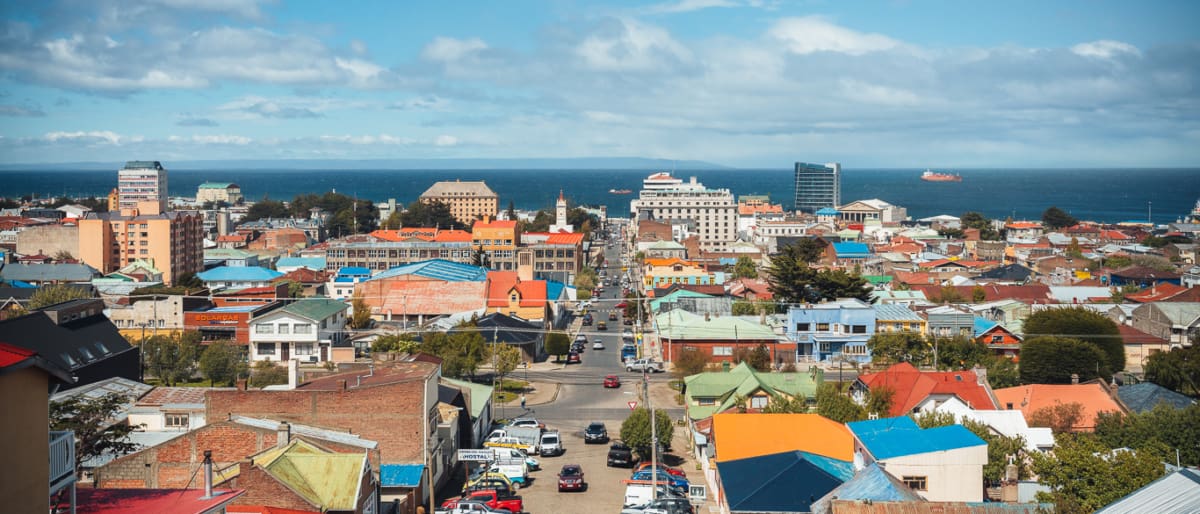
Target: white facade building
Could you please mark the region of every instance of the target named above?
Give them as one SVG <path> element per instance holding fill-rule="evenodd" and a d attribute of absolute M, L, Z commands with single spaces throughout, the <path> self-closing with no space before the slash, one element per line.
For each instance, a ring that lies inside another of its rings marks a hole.
<path fill-rule="evenodd" d="M 128 161 L 118 173 L 118 208 L 123 209 L 136 209 L 138 202 L 149 201 L 159 202 L 160 211 L 167 211 L 167 171 L 159 161 Z"/>
<path fill-rule="evenodd" d="M 657 173 L 644 180 L 644 188 L 637 199 L 631 201 L 631 217 L 636 220 L 641 212 L 648 212 L 654 220 L 662 221 L 687 219 L 695 222 L 694 234 L 698 236 L 701 248 L 706 251 L 724 252 L 736 239 L 738 224 L 738 211 L 734 197 L 728 189 L 710 189 L 705 187 L 693 177 L 687 184 L 664 173 Z"/>
<path fill-rule="evenodd" d="M 284 362 L 293 359 L 312 363 L 325 362 L 330 359 L 332 345 L 342 341 L 350 307 L 346 303 L 325 298 L 311 298 L 298 301 L 250 321 L 250 361 Z"/>

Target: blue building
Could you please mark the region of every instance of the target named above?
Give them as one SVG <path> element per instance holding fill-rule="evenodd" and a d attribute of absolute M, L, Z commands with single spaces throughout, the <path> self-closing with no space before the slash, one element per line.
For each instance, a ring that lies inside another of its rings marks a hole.
<path fill-rule="evenodd" d="M 797 343 L 797 361 L 829 362 L 840 356 L 861 364 L 870 363 L 871 357 L 866 343 L 875 332 L 875 311 L 870 304 L 857 299 L 840 299 L 834 302 L 790 307 L 788 314 L 787 337 Z"/>
<path fill-rule="evenodd" d="M 371 278 L 371 269 L 363 267 L 342 267 L 337 272 L 330 280 L 329 286 L 327 288 L 331 297 L 344 300 L 353 296 L 354 292 L 355 284 L 367 280 Z"/>

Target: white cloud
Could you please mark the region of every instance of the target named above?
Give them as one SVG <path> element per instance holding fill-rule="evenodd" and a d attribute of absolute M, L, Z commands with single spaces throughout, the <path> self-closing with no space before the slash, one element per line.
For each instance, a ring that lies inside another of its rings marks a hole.
<path fill-rule="evenodd" d="M 795 54 L 810 54 L 816 52 L 833 52 L 854 55 L 862 55 L 867 53 L 888 50 L 899 46 L 899 41 L 881 34 L 862 33 L 836 25 L 820 17 L 814 16 L 785 18 L 776 22 L 768 32 L 770 36 L 784 43 Z"/>
<path fill-rule="evenodd" d="M 589 35 L 576 47 L 575 52 L 589 69 L 601 71 L 651 71 L 669 66 L 674 63 L 690 61 L 693 57 L 688 49 L 673 39 L 667 31 L 662 28 L 641 23 L 631 19 L 613 19 L 601 29 Z"/>
<path fill-rule="evenodd" d="M 666 2 L 647 6 L 643 11 L 650 14 L 663 13 L 669 14 L 674 13 L 682 13 L 689 12 L 711 8 L 728 8 L 741 6 L 741 3 L 730 0 L 678 0 L 673 2 Z"/>
<path fill-rule="evenodd" d="M 897 88 L 868 83 L 853 79 L 845 78 L 840 80 L 841 91 L 846 98 L 854 102 L 890 106 L 913 106 L 920 102 L 919 97 L 913 92 Z"/>
<path fill-rule="evenodd" d="M 436 37 L 433 41 L 426 45 L 420 54 L 422 58 L 430 61 L 441 62 L 451 62 L 460 60 L 470 55 L 489 48 L 487 44 L 480 38 L 459 39 L 447 37 Z"/>
<path fill-rule="evenodd" d="M 1076 54 L 1085 57 L 1092 57 L 1108 59 L 1121 54 L 1140 56 L 1141 52 L 1134 46 L 1130 44 L 1118 41 L 1110 40 L 1099 40 L 1090 42 L 1082 43 L 1072 46 L 1071 51 Z"/>
<path fill-rule="evenodd" d="M 129 137 L 122 136 L 112 131 L 78 131 L 72 132 L 57 131 L 44 134 L 43 139 L 50 142 L 71 141 L 75 141 L 87 143 L 99 142 L 114 145 L 119 145 L 124 142 L 137 141 L 141 140 L 141 136 Z"/>
<path fill-rule="evenodd" d="M 434 145 L 441 147 L 454 146 L 458 145 L 460 141 L 456 137 L 449 135 L 438 135 L 434 140 Z"/>
<path fill-rule="evenodd" d="M 261 12 L 258 4 L 263 2 L 259 0 L 143 0 L 147 3 L 180 10 L 191 10 L 233 14 L 247 18 L 256 19 L 261 17 Z"/>

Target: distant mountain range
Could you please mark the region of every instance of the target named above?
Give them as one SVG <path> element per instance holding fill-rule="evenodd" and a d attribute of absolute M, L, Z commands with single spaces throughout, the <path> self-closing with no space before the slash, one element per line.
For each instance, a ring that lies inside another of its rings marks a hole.
<path fill-rule="evenodd" d="M 162 161 L 167 170 L 220 170 L 224 169 L 245 170 L 295 169 L 302 170 L 325 169 L 331 170 L 348 169 L 357 170 L 372 169 L 422 170 L 497 169 L 534 170 L 554 169 L 575 170 L 585 169 L 602 170 L 707 170 L 734 169 L 727 166 L 702 161 L 657 159 L 634 157 L 602 157 L 598 158 L 522 158 L 488 159 L 479 158 L 461 159 L 336 159 L 224 160 L 202 160 Z M 0 170 L 43 171 L 69 170 L 74 171 L 101 170 L 117 170 L 123 166 L 124 162 L 74 162 L 70 163 L 31 164 L 0 164 Z"/>

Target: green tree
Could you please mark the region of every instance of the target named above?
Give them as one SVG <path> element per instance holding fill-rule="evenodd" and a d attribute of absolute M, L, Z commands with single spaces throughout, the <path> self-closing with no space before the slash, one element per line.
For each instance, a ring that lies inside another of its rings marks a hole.
<path fill-rule="evenodd" d="M 1055 503 L 1055 513 L 1089 513 L 1107 505 L 1161 477 L 1166 472 L 1162 463 L 1164 456 L 1163 448 L 1151 446 L 1125 451 L 1111 451 L 1090 434 L 1064 434 L 1056 437 L 1056 447 L 1053 453 L 1036 452 L 1031 455 L 1033 472 L 1038 476 L 1041 483 L 1051 488 L 1051 493 L 1039 492 L 1037 496 L 1038 501 Z"/>
<path fill-rule="evenodd" d="M 420 343 L 412 339 L 411 334 L 387 334 L 377 337 L 372 343 L 371 349 L 372 353 L 382 353 L 393 352 L 411 354 L 416 353 L 420 347 Z"/>
<path fill-rule="evenodd" d="M 545 349 L 548 354 L 560 358 L 568 353 L 570 349 L 571 342 L 566 334 L 561 332 L 550 332 L 547 336 L 545 342 Z"/>
<path fill-rule="evenodd" d="M 246 215 L 242 219 L 243 222 L 274 218 L 286 218 L 290 217 L 290 211 L 283 202 L 270 200 L 265 194 L 263 199 L 254 203 L 248 207 Z"/>
<path fill-rule="evenodd" d="M 200 355 L 199 366 L 201 374 L 210 381 L 210 385 L 214 387 L 217 383 L 233 385 L 237 377 L 248 373 L 248 367 L 244 362 L 242 352 L 237 348 L 223 341 L 217 341 L 209 344 Z"/>
<path fill-rule="evenodd" d="M 1053 337 L 1036 337 L 1025 341 L 1022 345 L 1019 369 L 1021 382 L 1027 384 L 1060 384 L 1071 383 L 1073 373 L 1082 381 L 1109 376 L 1110 372 L 1105 354 L 1094 344 L 1076 339 Z"/>
<path fill-rule="evenodd" d="M 1125 350 L 1123 341 L 1116 323 L 1103 314 L 1083 307 L 1045 309 L 1035 312 L 1024 322 L 1024 330 L 1027 335 L 1038 336 L 1053 336 L 1077 339 L 1092 343 L 1102 350 L 1107 356 L 1107 369 L 1113 372 L 1125 370 Z M 1024 364 L 1024 348 L 1021 362 Z"/>
<path fill-rule="evenodd" d="M 762 413 L 769 414 L 784 414 L 807 413 L 809 410 L 808 400 L 801 396 L 795 397 L 787 397 L 781 394 L 771 396 L 771 397 L 766 407 L 761 410 Z"/>
<path fill-rule="evenodd" d="M 72 300 L 92 298 L 91 293 L 85 288 L 75 286 L 67 284 L 53 284 L 40 287 L 31 295 L 26 307 L 29 310 L 35 310 L 52 305 Z"/>
<path fill-rule="evenodd" d="M 1109 448 L 1137 448 L 1149 445 L 1162 445 L 1173 450 L 1178 450 L 1181 465 L 1194 467 L 1200 464 L 1200 447 L 1197 443 L 1200 439 L 1200 404 L 1192 404 L 1181 410 L 1161 402 L 1151 410 L 1140 413 L 1133 412 L 1126 414 L 1115 412 L 1102 412 L 1097 415 L 1095 433 L 1102 443 Z M 1174 455 L 1168 455 L 1168 461 L 1173 462 Z"/>
<path fill-rule="evenodd" d="M 857 298 L 864 301 L 871 302 L 870 290 L 865 279 L 859 276 L 849 274 L 842 270 L 816 270 L 801 258 L 795 244 L 783 247 L 781 254 L 773 258 L 767 270 L 769 288 L 778 300 L 787 303 L 814 303 L 824 300 L 834 300 L 840 298 Z"/>
<path fill-rule="evenodd" d="M 710 358 L 707 353 L 695 347 L 684 347 L 673 356 L 673 373 L 677 379 L 681 380 L 687 377 L 703 372 L 710 362 Z"/>
<path fill-rule="evenodd" d="M 502 383 L 505 376 L 515 370 L 522 360 L 522 356 L 520 350 L 512 346 L 505 344 L 491 344 L 489 348 L 488 360 L 494 365 L 494 369 Z"/>
<path fill-rule="evenodd" d="M 894 397 L 894 390 L 886 386 L 878 386 L 870 389 L 867 399 L 867 404 L 865 409 L 868 414 L 873 413 L 881 417 L 888 417 L 890 412 Z"/>
<path fill-rule="evenodd" d="M 626 306 L 623 310 L 623 316 L 643 323 L 647 321 L 649 317 L 648 309 L 644 308 L 638 308 L 641 304 L 640 297 L 631 292 L 631 293 L 625 295 L 624 299 Z M 642 314 L 640 320 L 638 314 Z"/>
<path fill-rule="evenodd" d="M 1054 230 L 1072 226 L 1078 223 L 1076 219 L 1064 211 L 1053 205 L 1044 211 L 1041 218 L 1044 225 L 1048 228 Z"/>
<path fill-rule="evenodd" d="M 965 303 L 965 299 L 955 286 L 951 285 L 943 285 L 935 296 L 928 299 L 934 303 L 939 303 L 952 304 Z"/>
<path fill-rule="evenodd" d="M 94 398 L 83 394 L 71 396 L 63 400 L 50 402 L 49 409 L 49 428 L 53 431 L 73 431 L 75 438 L 75 456 L 76 474 L 81 476 L 82 463 L 109 453 L 121 455 L 137 450 L 139 445 L 128 440 L 128 435 L 142 426 L 122 422 L 118 423 L 113 421 L 129 407 L 125 404 L 133 399 L 119 393 L 108 393 Z"/>
<path fill-rule="evenodd" d="M 1140 288 L 1134 284 L 1125 284 L 1114 289 L 1110 296 L 1110 302 L 1116 304 L 1126 303 L 1125 296 L 1136 293 L 1140 291 Z"/>
<path fill-rule="evenodd" d="M 449 205 L 439 201 L 425 202 L 418 200 L 409 204 L 407 208 L 400 215 L 400 224 L 405 227 L 436 227 L 444 229 L 467 229 L 466 225 L 455 218 L 451 213 Z"/>
<path fill-rule="evenodd" d="M 1080 245 L 1077 237 L 1072 237 L 1069 245 L 1067 251 L 1066 249 L 1065 255 L 1072 258 L 1082 258 L 1083 254 L 1082 249 Z"/>
<path fill-rule="evenodd" d="M 745 362 L 749 366 L 758 371 L 770 371 L 771 367 L 771 358 L 769 349 L 761 343 L 754 348 L 740 347 L 735 350 L 732 356 L 732 360 L 737 363 Z"/>
<path fill-rule="evenodd" d="M 650 425 L 650 417 L 649 410 L 644 407 L 635 408 L 621 425 L 620 434 L 621 440 L 639 454 L 645 460 L 650 460 L 652 444 L 652 431 Z M 655 429 L 657 433 L 658 440 L 664 447 L 668 446 L 673 436 L 674 426 L 667 412 L 661 409 L 655 409 L 654 416 Z"/>
<path fill-rule="evenodd" d="M 469 330 L 452 333 L 448 336 L 438 356 L 443 359 L 442 366 L 444 375 L 456 378 L 474 376 L 479 367 L 488 356 L 483 336 L 478 331 Z M 493 345 L 498 351 L 497 367 L 504 366 L 502 375 L 511 372 L 520 361 L 521 352 L 514 347 L 503 344 Z"/>
<path fill-rule="evenodd" d="M 965 228 L 971 228 L 979 230 L 981 240 L 996 240 L 1000 239 L 1000 235 L 993 226 L 992 221 L 980 213 L 972 211 L 963 214 L 960 218 L 960 224 Z"/>
<path fill-rule="evenodd" d="M 732 276 L 734 279 L 739 278 L 758 278 L 758 271 L 756 266 L 752 260 L 747 256 L 739 256 L 732 269 Z"/>
<path fill-rule="evenodd" d="M 873 362 L 888 364 L 902 362 L 912 362 L 918 365 L 926 360 L 931 349 L 930 345 L 920 333 L 908 331 L 900 332 L 878 333 L 870 338 L 867 343 Z"/>
<path fill-rule="evenodd" d="M 961 370 L 970 368 L 978 364 L 987 362 L 993 355 L 985 345 L 967 337 L 957 336 L 959 337 L 945 337 L 937 338 L 936 346 L 938 351 L 937 356 L 938 361 L 936 364 L 939 369 Z"/>
<path fill-rule="evenodd" d="M 518 218 L 515 208 L 514 202 L 511 199 L 506 212 L 508 221 L 509 220 L 515 221 L 519 219 Z"/>
<path fill-rule="evenodd" d="M 972 301 L 975 303 L 981 303 L 985 301 L 987 297 L 986 291 L 981 285 L 976 285 L 972 290 Z"/>
<path fill-rule="evenodd" d="M 1119 270 L 1133 265 L 1133 261 L 1131 257 L 1124 255 L 1115 255 L 1113 256 L 1104 258 L 1103 265 L 1106 267 Z"/>
<path fill-rule="evenodd" d="M 1058 403 L 1040 408 L 1029 414 L 1029 425 L 1035 427 L 1047 427 L 1057 434 L 1071 432 L 1073 428 L 1083 422 L 1083 416 L 1084 412 L 1083 405 L 1077 402 Z"/>
<path fill-rule="evenodd" d="M 176 336 L 159 335 L 151 337 L 142 342 L 143 362 L 148 374 L 158 378 L 163 385 L 172 386 L 190 379 L 194 374 L 199 354 L 198 333 L 192 332 Z"/>
<path fill-rule="evenodd" d="M 352 300 L 352 313 L 347 325 L 354 329 L 362 329 L 369 328 L 372 322 L 370 309 L 361 296 L 355 296 Z"/>
<path fill-rule="evenodd" d="M 202 288 L 204 284 L 196 275 L 195 273 L 184 273 L 175 279 L 172 285 L 189 289 Z"/>
<path fill-rule="evenodd" d="M 1145 365 L 1145 376 L 1146 380 L 1175 391 L 1195 397 L 1200 394 L 1200 345 L 1193 343 L 1191 347 L 1173 349 L 1168 352 L 1158 352 L 1150 355 Z"/>
<path fill-rule="evenodd" d="M 837 385 L 833 383 L 823 383 L 818 389 L 816 399 L 818 414 L 834 421 L 845 423 L 862 420 L 867 418 L 866 410 L 852 399 Z"/>
<path fill-rule="evenodd" d="M 283 366 L 277 365 L 269 361 L 257 361 L 254 365 L 250 376 L 249 385 L 256 388 L 262 388 L 271 385 L 288 384 L 288 370 Z"/>
<path fill-rule="evenodd" d="M 822 270 L 817 273 L 816 281 L 813 285 L 821 299 L 834 300 L 841 298 L 855 298 L 868 303 L 874 303 L 875 299 L 871 296 L 871 288 L 865 278 L 856 273 L 852 274 L 848 273 L 843 270 Z"/>
<path fill-rule="evenodd" d="M 1016 363 L 1006 357 L 1000 356 L 994 356 L 983 363 L 987 371 L 987 378 L 990 386 L 994 389 L 1012 387 L 1020 385 L 1019 371 Z"/>

